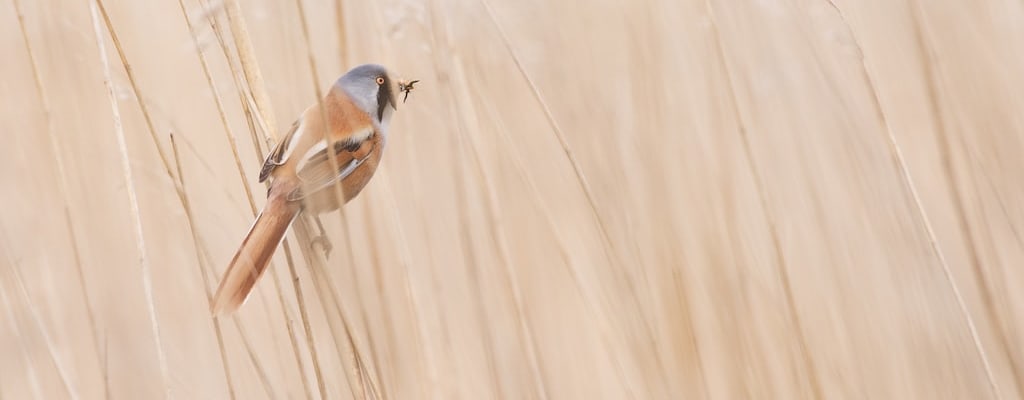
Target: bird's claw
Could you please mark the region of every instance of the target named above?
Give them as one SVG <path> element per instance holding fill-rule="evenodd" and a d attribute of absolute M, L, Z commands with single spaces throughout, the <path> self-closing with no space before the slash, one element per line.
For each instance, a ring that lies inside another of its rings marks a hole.
<path fill-rule="evenodd" d="M 319 244 L 324 253 L 325 259 L 329 259 L 330 254 L 333 249 L 333 245 L 326 235 L 320 235 L 311 239 L 310 243 L 311 247 Z"/>

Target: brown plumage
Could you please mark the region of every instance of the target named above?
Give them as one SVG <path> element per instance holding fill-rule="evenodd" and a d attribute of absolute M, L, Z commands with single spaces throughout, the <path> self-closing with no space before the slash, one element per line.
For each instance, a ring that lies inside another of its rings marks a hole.
<path fill-rule="evenodd" d="M 259 278 L 265 270 L 276 248 L 280 243 L 287 229 L 300 210 L 300 202 L 286 200 L 289 190 L 282 185 L 276 185 L 271 187 L 266 204 L 233 257 L 215 295 L 211 310 L 216 314 L 234 311 L 243 303 Z"/>
<path fill-rule="evenodd" d="M 230 262 L 211 303 L 211 311 L 215 314 L 230 313 L 243 304 L 267 266 L 293 220 L 302 212 L 322 213 L 334 210 L 360 193 L 373 175 L 381 159 L 384 143 L 386 125 L 395 106 L 389 81 L 383 68 L 361 71 L 357 67 L 341 78 L 323 99 L 325 113 L 321 113 L 319 103 L 305 110 L 286 135 L 267 157 L 260 172 L 260 181 L 271 180 L 267 202 Z M 355 102 L 349 93 L 358 93 L 365 88 L 359 78 L 372 79 L 383 93 L 374 93 L 372 101 Z M 344 200 L 339 203 L 337 186 L 340 182 Z M 325 145 L 330 142 L 336 163 L 329 160 L 332 151 Z M 346 81 L 348 76 L 357 72 L 364 74 Z M 343 89 L 345 84 L 357 86 L 351 90 Z M 367 110 L 367 104 L 377 109 Z M 324 141 L 325 130 L 328 140 Z"/>

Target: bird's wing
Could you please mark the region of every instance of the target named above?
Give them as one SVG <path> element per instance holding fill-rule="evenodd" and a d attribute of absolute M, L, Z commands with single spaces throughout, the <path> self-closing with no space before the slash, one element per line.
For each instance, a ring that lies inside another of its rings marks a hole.
<path fill-rule="evenodd" d="M 288 132 L 284 137 L 271 151 L 267 156 L 260 171 L 259 182 L 263 182 L 267 179 L 274 169 L 285 162 L 288 148 L 290 147 L 298 129 L 304 120 L 300 117 L 292 124 Z"/>
<path fill-rule="evenodd" d="M 289 200 L 299 200 L 310 194 L 314 193 L 342 181 L 364 162 L 373 151 L 377 141 L 372 140 L 375 133 L 367 135 L 353 135 L 348 138 L 334 142 L 335 163 L 332 164 L 326 147 L 308 157 L 300 168 L 297 174 L 303 183 L 301 188 L 289 196 Z"/>

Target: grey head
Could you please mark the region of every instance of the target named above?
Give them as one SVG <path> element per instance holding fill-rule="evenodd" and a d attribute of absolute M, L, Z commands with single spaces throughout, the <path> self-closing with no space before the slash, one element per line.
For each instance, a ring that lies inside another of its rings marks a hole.
<path fill-rule="evenodd" d="M 338 79 L 335 85 L 344 91 L 363 111 L 374 117 L 376 123 L 386 126 L 392 112 L 397 109 L 393 93 L 392 82 L 385 67 L 375 64 L 364 64 L 353 68 Z"/>

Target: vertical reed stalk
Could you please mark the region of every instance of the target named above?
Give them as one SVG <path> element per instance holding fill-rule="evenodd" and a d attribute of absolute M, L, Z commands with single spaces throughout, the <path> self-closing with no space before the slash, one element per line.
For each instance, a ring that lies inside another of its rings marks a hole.
<path fill-rule="evenodd" d="M 201 254 L 201 243 L 193 215 L 191 205 L 183 172 L 180 155 L 175 137 L 171 132 L 170 139 L 173 156 L 176 164 L 176 168 L 179 184 L 183 190 L 185 203 L 184 206 L 186 217 L 196 254 L 198 270 L 203 282 L 203 288 L 209 304 L 212 304 L 212 287 L 204 271 L 209 268 Z M 235 399 L 236 395 L 229 364 L 221 326 L 219 319 L 213 316 L 212 322 L 216 338 L 230 398 Z"/>
<path fill-rule="evenodd" d="M 99 50 L 99 56 L 103 65 L 104 81 L 111 107 L 115 133 L 118 145 L 124 182 L 126 186 L 130 215 L 133 222 L 138 262 L 142 271 L 142 278 L 151 330 L 153 335 L 158 364 L 164 388 L 165 398 L 172 398 L 167 361 L 162 341 L 154 298 L 151 267 L 148 259 L 136 189 L 118 103 L 111 75 L 110 63 L 107 55 L 105 42 L 101 33 L 98 11 L 102 11 L 109 31 L 109 20 L 103 7 L 101 0 L 96 0 L 90 6 L 96 42 Z M 166 164 L 166 159 L 161 152 L 161 157 Z M 137 95 L 140 103 L 142 97 Z M 110 31 L 113 39 L 113 30 Z"/>
<path fill-rule="evenodd" d="M 82 294 L 87 319 L 92 337 L 95 355 L 99 361 L 99 334 L 95 316 L 95 311 L 89 294 L 82 261 L 79 241 L 69 202 L 70 194 L 67 174 L 60 148 L 60 140 L 53 118 L 51 104 L 44 85 L 40 67 L 30 40 L 25 22 L 20 0 L 11 0 L 17 16 L 20 30 L 31 66 L 36 89 L 43 109 L 47 135 L 53 156 L 58 180 L 58 193 L 62 202 L 65 222 L 71 242 L 71 248 L 74 261 L 74 265 Z"/>
<path fill-rule="evenodd" d="M 220 95 L 213 81 L 209 66 L 204 53 L 201 49 L 191 20 L 188 15 L 182 0 L 178 0 L 179 6 L 188 28 L 207 83 L 215 102 L 220 120 L 224 129 L 240 180 L 253 217 L 258 216 L 258 211 L 253 194 L 245 175 L 237 146 L 237 140 L 230 127 Z M 300 375 L 305 393 L 308 398 L 314 398 L 309 384 L 306 369 L 302 360 L 295 331 L 292 325 L 292 318 L 288 310 L 287 304 L 284 299 L 281 285 L 277 274 L 271 273 L 276 293 L 283 312 L 291 347 Z M 323 387 L 321 374 L 318 367 L 315 363 L 317 382 Z M 311 344 L 310 348 L 311 354 L 315 354 L 316 350 Z M 307 339 L 312 340 L 312 335 L 307 331 Z"/>

